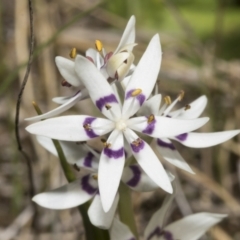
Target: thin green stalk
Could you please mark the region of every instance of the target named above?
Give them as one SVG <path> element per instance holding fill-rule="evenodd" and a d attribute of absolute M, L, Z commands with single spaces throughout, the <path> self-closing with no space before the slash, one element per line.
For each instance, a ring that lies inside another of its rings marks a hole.
<path fill-rule="evenodd" d="M 130 190 L 125 184 L 121 183 L 120 184 L 119 191 L 120 197 L 118 205 L 119 216 L 121 221 L 128 226 L 137 239 L 138 239 L 138 235 L 134 217 L 134 215 L 131 198 L 131 194 Z"/>
<path fill-rule="evenodd" d="M 91 224 L 87 213 L 89 206 L 89 202 L 83 204 L 78 207 L 78 209 L 82 217 L 84 227 L 86 236 L 86 240 L 108 240 L 109 238 L 109 234 L 107 230 L 103 230 L 98 228 Z M 60 144 L 58 140 L 56 140 L 52 139 L 54 145 L 57 151 L 64 174 L 68 182 L 71 182 L 76 180 L 76 178 L 70 166 L 67 162 L 65 155 Z M 34 101 L 33 105 L 37 113 L 41 116 L 42 112 L 39 107 Z"/>

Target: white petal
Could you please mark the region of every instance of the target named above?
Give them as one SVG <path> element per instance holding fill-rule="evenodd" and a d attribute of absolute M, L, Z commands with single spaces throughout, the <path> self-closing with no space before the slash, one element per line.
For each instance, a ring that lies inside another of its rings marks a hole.
<path fill-rule="evenodd" d="M 89 170 L 94 171 L 96 172 L 98 168 L 99 159 L 96 158 L 92 152 L 86 150 L 83 145 L 73 142 L 63 141 L 59 141 L 67 161 L 70 164 L 75 164 L 79 167 L 81 168 L 85 168 Z M 52 141 L 52 139 L 45 137 L 41 136 L 37 136 L 37 141 L 47 150 L 51 153 L 56 156 L 58 156 L 56 149 Z"/>
<path fill-rule="evenodd" d="M 124 224 L 119 220 L 115 218 L 113 221 L 112 228 L 111 226 L 110 233 L 110 239 L 113 240 L 136 240 L 135 236 L 132 234 L 129 228 L 129 227 Z"/>
<path fill-rule="evenodd" d="M 155 115 L 157 115 L 160 107 L 161 102 L 161 98 L 162 98 L 161 94 L 157 94 L 150 98 L 146 101 L 144 103 L 140 109 L 139 110 L 137 114 L 137 115 L 142 116 L 148 116 L 152 114 Z"/>
<path fill-rule="evenodd" d="M 106 119 L 99 118 L 95 118 L 90 116 L 82 115 L 74 115 L 72 116 L 65 116 L 49 119 L 29 125 L 26 129 L 29 132 L 33 134 L 44 136 L 54 139 L 68 141 L 85 141 L 105 134 L 109 132 L 114 128 L 114 123 Z M 88 125 L 90 129 L 85 129 L 83 125 Z"/>
<path fill-rule="evenodd" d="M 86 54 L 85 53 L 86 57 L 90 57 L 93 61 L 95 65 L 97 65 L 97 61 L 98 55 L 99 54 L 98 51 L 92 48 L 88 48 L 90 49 L 87 49 Z"/>
<path fill-rule="evenodd" d="M 105 212 L 109 211 L 114 200 L 115 195 L 116 195 L 122 174 L 123 169 L 125 161 L 124 146 L 123 137 L 122 133 L 115 129 L 108 138 L 107 143 L 111 143 L 110 147 L 105 147 L 102 152 L 100 159 L 99 170 L 99 189 L 103 206 Z"/>
<path fill-rule="evenodd" d="M 232 138 L 238 134 L 240 133 L 240 130 L 232 130 L 230 131 L 217 132 L 209 133 L 188 133 L 177 136 L 173 138 L 172 139 L 176 140 L 186 146 L 194 148 L 201 148 L 210 147 L 224 142 Z"/>
<path fill-rule="evenodd" d="M 148 118 L 146 117 L 138 117 L 129 119 L 127 122 L 128 127 L 139 132 L 146 134 L 152 137 L 159 138 L 170 137 L 175 136 L 189 132 L 197 129 L 204 125 L 209 119 L 207 117 L 195 119 L 186 120 L 182 119 L 177 119 L 165 117 L 155 116 L 153 122 L 152 120 L 149 124 L 148 122 Z"/>
<path fill-rule="evenodd" d="M 165 138 L 160 138 L 162 139 L 154 139 L 155 143 L 157 149 L 164 159 L 172 164 L 177 167 L 184 170 L 194 174 L 193 170 L 190 167 L 177 150 L 173 144 L 169 139 Z"/>
<path fill-rule="evenodd" d="M 64 186 L 48 192 L 38 194 L 31 199 L 39 205 L 46 208 L 53 209 L 65 209 L 75 207 L 84 203 L 93 197 L 96 193 L 98 189 L 97 190 L 96 180 L 93 179 L 91 175 L 86 175 L 82 177 L 82 178 Z"/>
<path fill-rule="evenodd" d="M 76 67 L 75 69 L 78 75 L 82 80 L 82 81 L 87 89 L 91 98 L 93 102 L 104 115 L 110 119 L 115 119 L 120 118 L 121 114 L 121 109 L 119 105 L 118 101 L 110 85 L 99 71 L 94 65 L 94 64 L 85 58 L 79 55 L 76 58 Z M 104 106 L 107 104 L 111 106 L 111 107 L 108 111 L 106 107 Z"/>
<path fill-rule="evenodd" d="M 141 167 L 136 164 L 133 164 L 129 166 L 124 168 L 123 174 L 122 177 L 122 181 L 127 185 L 133 190 L 137 191 L 144 192 L 152 191 L 159 188 L 159 186 L 154 182 L 151 179 L 141 168 Z"/>
<path fill-rule="evenodd" d="M 69 109 L 73 106 L 79 101 L 85 99 L 88 94 L 86 91 L 80 91 L 82 92 L 78 92 L 74 97 L 69 98 L 69 100 L 62 105 L 46 113 L 33 117 L 25 119 L 25 120 L 30 121 L 37 121 L 39 120 L 48 118 L 53 117 L 62 113 Z"/>
<path fill-rule="evenodd" d="M 107 212 L 104 211 L 102 207 L 102 203 L 99 194 L 96 194 L 91 205 L 88 210 L 88 215 L 90 220 L 92 224 L 99 228 L 104 229 L 109 229 L 111 225 L 115 214 L 119 199 L 119 195 L 117 194 L 112 205 L 111 209 Z"/>
<path fill-rule="evenodd" d="M 132 149 L 132 152 L 138 163 L 141 167 L 152 180 L 160 187 L 167 192 L 172 193 L 172 187 L 168 176 L 166 172 L 161 163 L 151 148 L 145 141 L 141 140 L 140 139 L 140 143 L 137 146 L 132 142 L 140 138 L 131 130 L 127 128 L 124 133 L 124 134 Z"/>
<path fill-rule="evenodd" d="M 185 110 L 185 107 L 175 111 L 173 111 L 170 113 L 168 115 L 175 118 L 190 119 L 198 118 L 201 115 L 207 104 L 207 97 L 204 95 L 194 101 L 189 104 L 191 108 L 187 110 Z"/>
<path fill-rule="evenodd" d="M 154 214 L 151 218 L 144 232 L 144 237 L 145 239 L 149 239 L 152 234 L 153 237 L 154 232 L 156 232 L 158 230 L 162 230 L 164 221 L 165 220 L 165 216 L 171 204 L 173 199 L 175 196 L 175 188 L 173 194 L 169 195 L 166 196 L 168 197 L 165 197 L 164 201 L 160 209 L 156 212 Z M 180 240 L 184 240 L 186 239 L 182 239 Z"/>
<path fill-rule="evenodd" d="M 128 22 L 121 39 L 118 46 L 115 51 L 114 53 L 117 53 L 120 49 L 126 45 L 130 44 L 135 42 L 135 17 L 133 16 L 132 15 Z"/>
<path fill-rule="evenodd" d="M 65 80 L 73 86 L 76 87 L 78 87 L 82 86 L 82 82 L 81 81 L 77 75 L 75 71 L 75 62 L 72 61 L 62 57 L 58 56 L 55 59 L 55 61 L 59 71 Z"/>
<path fill-rule="evenodd" d="M 147 48 L 133 73 L 129 83 L 127 86 L 125 96 L 125 100 L 123 108 L 123 115 L 126 118 L 135 114 L 145 101 L 150 95 L 156 82 L 157 78 L 160 68 L 162 54 L 159 39 L 159 35 L 155 35 L 151 40 Z M 142 91 L 138 96 L 134 97 L 130 94 L 137 89 L 141 89 Z"/>
<path fill-rule="evenodd" d="M 127 58 L 127 63 L 123 62 L 121 66 L 117 69 L 118 81 L 122 81 L 123 78 L 124 80 L 124 78 L 129 72 L 131 68 L 132 64 L 134 60 L 134 56 L 131 52 L 128 59 Z"/>
<path fill-rule="evenodd" d="M 222 220 L 228 215 L 220 214 L 216 214 L 201 212 L 203 213 L 199 213 L 188 216 L 171 224 L 167 226 L 164 230 L 169 232 L 173 235 L 173 239 L 196 240 L 200 238 L 204 233 L 214 225 Z"/>

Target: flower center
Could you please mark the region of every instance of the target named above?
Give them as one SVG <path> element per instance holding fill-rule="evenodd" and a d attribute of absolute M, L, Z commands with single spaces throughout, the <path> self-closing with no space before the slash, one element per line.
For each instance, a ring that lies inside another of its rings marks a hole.
<path fill-rule="evenodd" d="M 126 129 L 127 125 L 125 121 L 125 120 L 120 119 L 117 123 L 116 121 L 116 128 L 121 131 L 124 131 Z"/>

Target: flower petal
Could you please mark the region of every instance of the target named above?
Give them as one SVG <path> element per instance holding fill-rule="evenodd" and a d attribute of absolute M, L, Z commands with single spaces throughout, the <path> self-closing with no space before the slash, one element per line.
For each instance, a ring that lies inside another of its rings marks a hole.
<path fill-rule="evenodd" d="M 128 127 L 134 130 L 148 135 L 152 137 L 159 138 L 163 138 L 170 137 L 189 132 L 197 129 L 204 125 L 209 119 L 207 117 L 195 119 L 186 120 L 182 119 L 177 119 L 165 117 L 158 116 L 154 116 L 154 118 L 149 123 L 148 118 L 149 117 L 140 117 L 132 118 L 127 121 Z"/>
<path fill-rule="evenodd" d="M 186 108 L 185 107 L 175 111 L 173 111 L 170 113 L 168 115 L 175 118 L 188 119 L 192 119 L 197 118 L 201 115 L 207 104 L 207 97 L 204 95 L 194 101 L 187 105 L 191 106 L 189 107 L 191 108 L 186 110 Z"/>
<path fill-rule="evenodd" d="M 166 196 L 164 200 L 162 205 L 160 209 L 156 212 L 154 214 L 151 218 L 144 232 L 144 239 L 153 239 L 150 237 L 153 237 L 155 235 L 160 235 L 160 233 L 163 228 L 163 223 L 165 219 L 165 216 L 175 196 L 176 190 L 175 192 L 175 187 L 174 190 L 173 194 L 169 195 Z"/>
<path fill-rule="evenodd" d="M 49 119 L 29 125 L 26 129 L 29 132 L 33 134 L 44 136 L 54 139 L 68 141 L 85 141 L 105 134 L 111 131 L 114 127 L 114 123 L 106 119 L 99 118 L 95 118 L 90 116 L 82 115 L 74 115 L 72 116 L 65 116 L 54 118 Z"/>
<path fill-rule="evenodd" d="M 123 134 L 117 130 L 114 130 L 109 137 L 106 143 L 111 145 L 103 149 L 100 159 L 99 170 L 99 189 L 103 206 L 104 212 L 108 212 L 111 207 L 118 189 L 118 188 L 122 174 L 125 161 L 124 147 Z"/>
<path fill-rule="evenodd" d="M 39 120 L 48 118 L 53 117 L 62 113 L 69 109 L 77 103 L 77 102 L 86 98 L 88 94 L 86 90 L 82 90 L 84 91 L 79 92 L 73 97 L 69 98 L 69 100 L 67 101 L 62 105 L 46 113 L 33 117 L 25 119 L 25 120 L 30 121 L 37 121 Z"/>
<path fill-rule="evenodd" d="M 135 16 L 131 16 L 131 17 L 128 22 L 121 39 L 118 46 L 114 52 L 114 54 L 118 52 L 120 49 L 126 45 L 130 44 L 135 42 Z"/>
<path fill-rule="evenodd" d="M 161 94 L 157 94 L 150 98 L 146 101 L 144 103 L 140 109 L 139 110 L 137 114 L 137 115 L 142 116 L 148 116 L 152 114 L 155 115 L 157 115 L 160 107 L 161 102 L 161 98 L 162 98 Z"/>
<path fill-rule="evenodd" d="M 88 174 L 77 180 L 71 183 L 51 191 L 43 193 L 38 194 L 31 199 L 39 205 L 46 208 L 53 209 L 66 209 L 70 208 L 75 207 L 84 203 L 90 199 L 96 194 L 97 190 L 97 184 L 96 180 L 93 179 L 91 175 Z"/>
<path fill-rule="evenodd" d="M 172 187 L 168 176 L 166 172 L 161 163 L 149 145 L 144 141 L 137 136 L 132 130 L 128 129 L 126 129 L 124 133 L 124 134 L 132 149 L 132 152 L 138 163 L 141 167 L 152 180 L 160 187 L 167 192 L 172 193 Z"/>
<path fill-rule="evenodd" d="M 155 144 L 157 149 L 164 159 L 175 166 L 179 168 L 194 174 L 193 170 L 190 167 L 187 163 L 182 157 L 173 144 L 169 139 L 165 138 L 157 138 L 159 139 L 154 139 Z"/>
<path fill-rule="evenodd" d="M 174 239 L 195 240 L 199 239 L 206 231 L 219 222 L 224 219 L 227 215 L 223 214 L 216 214 L 203 212 L 201 213 L 193 214 L 175 222 L 169 225 L 165 228 L 164 227 L 164 231 L 167 231 L 171 233 Z"/>
<path fill-rule="evenodd" d="M 119 194 L 117 194 L 112 205 L 112 206 L 108 212 L 105 212 L 102 207 L 102 203 L 99 194 L 96 194 L 91 205 L 88 210 L 88 215 L 90 220 L 92 224 L 99 228 L 104 229 L 109 229 L 111 225 L 115 214 L 119 199 Z"/>
<path fill-rule="evenodd" d="M 208 133 L 188 133 L 179 135 L 173 138 L 171 138 L 175 140 L 186 146 L 194 148 L 201 148 L 210 147 L 224 142 L 230 139 L 240 133 L 240 130 L 230 130 L 232 131 L 227 131 Z"/>
<path fill-rule="evenodd" d="M 115 218 L 113 221 L 112 228 L 111 226 L 110 233 L 110 239 L 113 240 L 136 240 L 135 236 L 133 235 L 128 226 L 124 224 L 119 220 Z"/>
<path fill-rule="evenodd" d="M 55 59 L 55 61 L 59 71 L 65 80 L 73 86 L 75 87 L 79 87 L 82 86 L 82 83 L 80 79 L 77 75 L 75 71 L 75 62 L 72 61 L 62 57 L 58 56 Z"/>
<path fill-rule="evenodd" d="M 140 107 L 141 107 L 145 100 L 149 97 L 156 82 L 157 78 L 160 68 L 161 58 L 162 54 L 159 39 L 159 35 L 155 35 L 151 40 L 147 48 L 138 64 L 138 65 L 133 73 L 129 83 L 127 86 L 125 96 L 125 101 L 123 107 L 123 115 L 126 119 L 136 113 Z M 142 92 L 136 96 L 131 95 L 136 89 L 140 89 Z"/>
<path fill-rule="evenodd" d="M 107 118 L 111 119 L 115 119 L 120 118 L 121 114 L 121 109 L 117 99 L 110 85 L 99 71 L 94 65 L 94 64 L 85 58 L 79 55 L 76 58 L 76 67 L 75 69 L 78 75 L 79 76 L 89 92 L 89 94 L 91 98 L 94 103 L 98 108 Z M 110 108 L 105 107 L 108 105 Z"/>
<path fill-rule="evenodd" d="M 85 168 L 92 171 L 97 171 L 99 162 L 99 159 L 96 158 L 92 152 L 86 150 L 83 145 L 73 142 L 63 141 L 59 141 L 67 161 L 70 164 L 75 164 L 80 168 Z M 52 141 L 52 139 L 45 137 L 41 136 L 37 136 L 37 141 L 47 150 L 51 153 L 56 156 L 58 156 L 56 149 Z"/>

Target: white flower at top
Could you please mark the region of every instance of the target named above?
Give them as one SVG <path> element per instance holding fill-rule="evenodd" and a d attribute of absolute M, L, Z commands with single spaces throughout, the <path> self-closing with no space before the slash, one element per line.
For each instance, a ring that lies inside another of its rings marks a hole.
<path fill-rule="evenodd" d="M 161 137 L 153 140 L 157 149 L 164 159 L 177 167 L 189 172 L 194 173 L 190 167 L 177 150 L 174 145 L 172 141 L 173 140 L 177 141 L 184 145 L 188 147 L 197 148 L 204 148 L 213 146 L 224 142 L 228 140 L 236 135 L 240 133 L 240 130 L 229 130 L 231 131 L 226 131 L 210 133 L 206 133 L 186 132 L 182 134 L 178 135 L 174 135 L 170 137 L 166 138 Z M 202 113 L 206 106 L 207 102 L 206 96 L 202 96 L 197 99 L 184 107 L 175 111 L 171 111 L 176 104 L 180 101 L 183 96 L 184 92 L 181 92 L 179 96 L 171 104 L 171 100 L 169 96 L 164 97 L 165 102 L 161 108 L 160 107 L 162 96 L 158 94 L 148 99 L 143 105 L 138 114 L 148 115 L 152 114 L 156 116 L 165 116 L 170 118 L 181 119 L 195 119 L 199 117 Z"/>
<path fill-rule="evenodd" d="M 110 77 L 119 81 L 120 81 L 128 74 L 134 60 L 134 55 L 132 54 L 132 50 L 135 45 L 135 18 L 133 15 L 129 20 L 119 43 L 115 51 L 113 52 L 106 53 L 100 41 L 96 40 L 96 47 L 98 51 L 91 48 L 86 51 L 86 58 L 93 63 L 106 79 L 106 80 Z M 71 96 L 57 97 L 53 98 L 53 101 L 62 105 L 46 113 L 33 117 L 25 119 L 31 121 L 35 121 L 39 120 L 53 117 L 62 113 L 69 109 L 73 106 L 79 101 L 89 97 L 88 92 L 83 83 L 80 76 L 76 73 L 75 65 L 76 49 L 73 49 L 70 54 L 72 60 L 59 56 L 55 58 L 56 65 L 60 73 L 64 79 L 62 83 L 63 86 L 72 86 L 76 89 L 76 93 Z M 103 52 L 101 57 L 100 52 Z"/>
<path fill-rule="evenodd" d="M 150 178 L 160 187 L 167 192 L 172 193 L 172 187 L 169 179 L 161 163 L 149 145 L 132 130 L 140 132 L 155 138 L 164 138 L 174 136 L 195 130 L 205 124 L 208 120 L 208 117 L 188 120 L 177 119 L 154 115 L 138 117 L 132 117 L 149 97 L 156 82 L 160 67 L 162 54 L 158 35 L 155 35 L 151 40 L 146 50 L 133 73 L 125 91 L 123 107 L 109 84 L 93 63 L 81 56 L 76 56 L 76 71 L 88 91 L 93 102 L 107 119 L 81 115 L 67 116 L 49 119 L 31 125 L 26 128 L 30 133 L 41 135 L 54 139 L 69 141 L 85 141 L 105 134 L 110 133 L 104 149 L 101 154 L 98 175 L 99 187 L 103 208 L 106 212 L 110 209 L 117 191 L 122 174 L 125 162 L 124 147 L 124 136 L 131 147 L 132 153 L 138 163 Z"/>
<path fill-rule="evenodd" d="M 228 215 L 222 214 L 218 214 L 203 212 L 190 215 L 185 217 L 166 226 L 164 226 L 164 222 L 165 216 L 173 199 L 174 194 L 167 196 L 161 208 L 153 215 L 148 224 L 144 232 L 144 240 L 196 240 L 200 238 L 207 231 L 213 226 L 222 220 Z M 114 219 L 112 226 L 110 230 L 110 240 L 136 240 L 136 238 L 127 226 L 121 222 L 117 219 Z"/>

